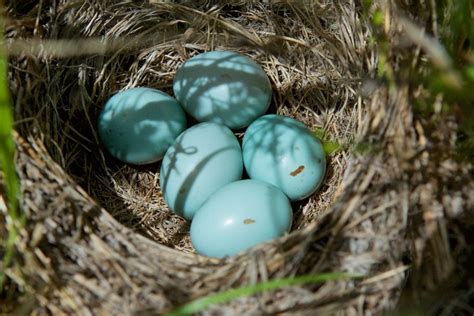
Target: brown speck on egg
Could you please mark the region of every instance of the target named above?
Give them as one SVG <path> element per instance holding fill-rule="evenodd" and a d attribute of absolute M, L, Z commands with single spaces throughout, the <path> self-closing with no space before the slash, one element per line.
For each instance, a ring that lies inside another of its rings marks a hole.
<path fill-rule="evenodd" d="M 294 177 L 295 176 L 299 174 L 303 171 L 305 167 L 302 165 L 299 166 L 299 167 L 289 174 Z"/>

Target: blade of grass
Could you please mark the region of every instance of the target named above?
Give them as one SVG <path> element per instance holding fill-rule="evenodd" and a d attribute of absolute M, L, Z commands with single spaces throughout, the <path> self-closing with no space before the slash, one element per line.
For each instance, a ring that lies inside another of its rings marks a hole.
<path fill-rule="evenodd" d="M 6 193 L 7 207 L 7 217 L 6 224 L 8 233 L 7 240 L 1 242 L 5 246 L 2 267 L 0 270 L 0 292 L 3 292 L 3 284 L 5 280 L 5 270 L 11 263 L 13 256 L 15 243 L 18 235 L 19 227 L 21 227 L 23 221 L 18 211 L 18 206 L 19 182 L 16 174 L 14 158 L 15 154 L 15 148 L 12 135 L 13 129 L 13 116 L 10 101 L 9 88 L 7 76 L 8 66 L 8 58 L 4 44 L 4 20 L 0 18 L 0 118 L 0 169 L 3 173 L 3 180 Z M 0 8 L 3 13 L 3 2 L 0 2 Z"/>
<path fill-rule="evenodd" d="M 322 129 L 316 129 L 314 130 L 313 131 L 313 135 L 317 137 L 320 141 L 323 147 L 324 153 L 325 151 L 326 156 L 330 156 L 331 154 L 336 153 L 342 150 L 344 146 L 340 143 L 336 141 L 332 141 L 328 139 L 327 139 L 326 135 Z"/>
<path fill-rule="evenodd" d="M 259 283 L 255 285 L 231 289 L 225 292 L 215 294 L 194 300 L 166 314 L 168 316 L 174 316 L 194 314 L 204 310 L 212 305 L 225 303 L 235 299 L 285 287 L 304 284 L 315 284 L 330 281 L 351 278 L 360 278 L 360 276 L 351 274 L 341 273 L 323 273 L 325 274 L 305 275 L 292 278 L 287 278 L 272 280 L 267 282 Z"/>

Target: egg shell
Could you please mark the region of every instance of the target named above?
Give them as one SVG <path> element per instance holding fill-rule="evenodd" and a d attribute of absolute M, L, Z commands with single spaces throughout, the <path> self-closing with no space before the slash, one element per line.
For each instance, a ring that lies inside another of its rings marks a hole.
<path fill-rule="evenodd" d="M 289 200 L 281 191 L 272 185 L 261 181 L 248 179 L 231 183 L 221 188 L 210 197 L 197 212 L 191 224 L 191 241 L 196 250 L 200 254 L 211 257 L 222 257 L 234 255 L 258 244 L 281 236 L 290 229 L 293 215 Z"/>
<path fill-rule="evenodd" d="M 322 144 L 304 124 L 289 117 L 270 114 L 263 116 L 253 122 L 248 128 L 243 139 L 243 155 L 244 165 L 250 178 L 268 182 L 278 187 L 293 201 L 301 200 L 313 194 L 320 185 L 325 175 L 326 165 L 325 153 Z"/>
<path fill-rule="evenodd" d="M 175 142 L 168 150 L 163 159 L 160 174 L 160 185 L 165 201 L 173 211 L 189 220 L 193 218 L 194 214 L 209 196 L 222 186 L 241 178 L 243 169 L 242 154 L 239 142 L 230 129 L 223 125 L 215 123 L 208 122 L 198 124 L 186 130 L 178 136 Z"/>
<path fill-rule="evenodd" d="M 161 91 L 150 88 L 140 87 L 126 90 L 113 95 L 106 103 L 98 119 L 98 131 L 100 139 L 112 156 L 127 163 L 140 165 L 155 162 L 161 159 L 168 148 L 179 134 L 186 128 L 186 116 L 179 103 L 172 97 Z"/>
<path fill-rule="evenodd" d="M 264 70 L 256 63 L 248 57 L 229 51 L 211 51 L 194 56 L 185 62 L 177 71 L 173 86 L 175 96 L 189 114 L 202 123 L 208 121 L 223 124 L 233 129 L 239 129 L 247 126 L 254 120 L 266 112 L 270 104 L 272 92 L 270 82 Z"/>

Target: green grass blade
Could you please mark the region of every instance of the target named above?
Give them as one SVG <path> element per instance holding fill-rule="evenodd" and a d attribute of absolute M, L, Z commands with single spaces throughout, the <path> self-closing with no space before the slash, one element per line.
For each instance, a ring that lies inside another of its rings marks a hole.
<path fill-rule="evenodd" d="M 316 136 L 320 141 L 323 147 L 326 156 L 330 156 L 331 154 L 336 153 L 342 150 L 344 146 L 340 143 L 336 141 L 332 141 L 327 139 L 326 135 L 323 130 L 319 129 L 316 129 L 312 131 L 314 136 Z"/>
<path fill-rule="evenodd" d="M 18 228 L 20 227 L 22 220 L 19 215 L 17 200 L 19 192 L 19 183 L 16 172 L 14 159 L 15 153 L 15 148 L 12 135 L 13 127 L 13 115 L 11 107 L 8 80 L 7 76 L 8 68 L 8 58 L 4 43 L 4 20 L 0 18 L 0 33 L 2 34 L 0 40 L 0 171 L 3 172 L 3 180 L 6 193 L 7 207 L 7 212 L 10 219 L 6 221 L 8 233 L 6 241 L 2 240 L 5 249 L 5 253 L 3 258 L 2 269 L 0 269 L 0 293 L 3 289 L 3 285 L 5 278 L 5 269 L 10 265 L 13 255 L 15 242 L 18 235 Z M 3 3 L 0 1 L 0 9 L 3 9 Z"/>
<path fill-rule="evenodd" d="M 324 273 L 326 274 L 306 275 L 290 278 L 284 278 L 261 283 L 251 286 L 242 287 L 234 289 L 197 299 L 178 308 L 165 315 L 170 316 L 187 315 L 197 313 L 204 310 L 212 305 L 221 304 L 235 299 L 285 287 L 304 284 L 308 284 L 323 283 L 323 282 L 351 278 L 358 278 L 360 276 L 343 273 Z"/>

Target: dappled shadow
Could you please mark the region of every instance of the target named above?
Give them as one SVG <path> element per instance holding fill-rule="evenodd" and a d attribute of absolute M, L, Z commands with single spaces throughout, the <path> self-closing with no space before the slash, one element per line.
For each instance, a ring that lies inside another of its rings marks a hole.
<path fill-rule="evenodd" d="M 160 172 L 160 183 L 163 194 L 168 205 L 173 211 L 190 220 L 196 211 L 213 192 L 226 184 L 241 179 L 243 170 L 242 155 L 239 143 L 232 133 L 218 133 L 221 127 L 210 123 L 203 123 L 193 127 L 179 137 L 167 153 L 163 161 Z M 196 144 L 190 145 L 187 137 L 192 133 L 200 136 Z"/>
<path fill-rule="evenodd" d="M 313 194 L 322 182 L 326 167 L 326 161 L 323 149 L 316 138 L 305 125 L 287 117 L 272 115 L 266 115 L 253 123 L 243 140 L 244 163 L 249 176 L 256 179 L 260 179 L 273 184 L 282 189 L 292 201 L 301 200 Z"/>
<path fill-rule="evenodd" d="M 216 51 L 202 54 L 194 57 L 189 60 L 178 69 L 174 85 L 174 91 L 177 98 L 192 116 L 201 121 L 210 121 L 226 125 L 233 129 L 238 129 L 246 126 L 259 116 L 266 112 L 270 104 L 272 92 L 270 82 L 266 74 L 260 66 L 246 56 L 230 52 Z"/>
<path fill-rule="evenodd" d="M 148 88 L 133 88 L 116 94 L 109 99 L 99 117 L 98 124 L 98 130 L 102 141 L 113 156 L 125 162 L 136 164 L 145 164 L 155 162 L 162 158 L 167 149 L 184 129 L 186 125 L 186 117 L 178 103 L 171 97 L 160 91 Z"/>

